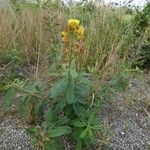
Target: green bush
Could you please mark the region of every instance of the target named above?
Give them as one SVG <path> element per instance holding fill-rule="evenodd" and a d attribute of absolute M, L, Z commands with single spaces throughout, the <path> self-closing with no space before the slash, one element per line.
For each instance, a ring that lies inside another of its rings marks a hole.
<path fill-rule="evenodd" d="M 149 2 L 141 12 L 137 11 L 137 15 L 136 13 L 134 20 L 135 25 L 134 36 L 135 34 L 135 39 L 136 39 L 140 38 L 139 39 L 138 43 L 139 42 L 141 43 L 140 46 L 135 45 L 135 49 L 136 53 L 134 57 L 134 61 L 133 65 L 139 66 L 141 67 L 145 67 L 150 64 L 150 34 L 149 24 L 150 22 L 150 4 Z M 137 44 L 136 42 L 135 44 Z"/>

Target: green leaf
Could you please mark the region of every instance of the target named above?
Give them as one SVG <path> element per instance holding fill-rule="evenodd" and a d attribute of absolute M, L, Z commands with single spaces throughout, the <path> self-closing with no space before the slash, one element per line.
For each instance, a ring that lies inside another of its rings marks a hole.
<path fill-rule="evenodd" d="M 27 133 L 29 133 L 31 135 L 38 135 L 38 131 L 37 128 L 31 127 L 33 128 L 30 128 L 26 129 Z"/>
<path fill-rule="evenodd" d="M 4 100 L 4 107 L 7 109 L 12 105 L 13 99 L 15 96 L 16 92 L 14 88 L 12 88 L 8 90 L 5 95 Z"/>
<path fill-rule="evenodd" d="M 89 136 L 90 140 L 90 141 L 93 145 L 96 144 L 96 139 L 93 132 L 92 132 L 90 128 L 88 131 L 90 138 Z"/>
<path fill-rule="evenodd" d="M 54 137 L 52 138 L 57 137 L 58 137 L 63 135 L 71 133 L 71 128 L 68 126 L 62 126 L 60 127 L 56 127 L 55 129 L 51 130 L 48 131 L 49 138 L 50 137 Z"/>
<path fill-rule="evenodd" d="M 100 125 L 96 125 L 92 126 L 92 129 L 99 130 L 101 129 L 101 125 L 99 124 Z"/>
<path fill-rule="evenodd" d="M 55 144 L 56 143 L 51 142 L 53 143 L 49 142 L 47 142 L 45 145 L 44 150 L 57 150 L 57 148 Z"/>
<path fill-rule="evenodd" d="M 57 125 L 64 125 L 70 121 L 69 117 L 68 119 L 67 116 L 63 116 L 56 122 L 54 123 Z"/>
<path fill-rule="evenodd" d="M 39 117 L 41 114 L 42 116 L 44 112 L 43 111 L 41 108 L 41 107 L 43 103 L 43 101 L 39 100 L 36 99 L 35 104 L 35 115 Z"/>
<path fill-rule="evenodd" d="M 84 138 L 86 135 L 88 131 L 88 128 L 84 129 L 80 136 L 80 138 Z"/>
<path fill-rule="evenodd" d="M 90 113 L 89 115 L 88 126 L 89 124 L 90 126 L 95 118 L 93 117 L 95 117 L 93 113 Z"/>
<path fill-rule="evenodd" d="M 44 117 L 45 117 L 46 123 L 46 124 L 50 124 L 52 122 L 53 114 L 52 110 L 48 110 L 50 111 L 47 111 Z"/>
<path fill-rule="evenodd" d="M 70 70 L 70 74 L 73 79 L 77 78 L 78 74 L 76 71 L 77 70 L 71 69 Z"/>
<path fill-rule="evenodd" d="M 129 73 L 127 72 L 122 72 L 121 75 L 123 78 L 128 79 L 129 77 Z"/>
<path fill-rule="evenodd" d="M 84 123 L 79 120 L 73 120 L 71 123 L 74 125 L 72 126 L 79 127 L 84 127 L 86 125 Z"/>
<path fill-rule="evenodd" d="M 116 84 L 117 84 L 117 80 L 115 79 L 113 79 L 109 81 L 109 85 L 112 86 Z"/>
<path fill-rule="evenodd" d="M 67 103 L 65 97 L 63 99 L 61 98 L 57 98 L 57 102 L 55 107 L 55 111 L 59 113 L 60 112 L 62 112 Z"/>
<path fill-rule="evenodd" d="M 19 116 L 20 114 L 22 118 L 23 117 L 26 116 L 27 110 L 27 106 L 28 102 L 31 98 L 31 96 L 27 95 L 29 96 L 26 96 L 20 97 L 19 101 L 19 105 L 18 110 Z"/>
<path fill-rule="evenodd" d="M 82 141 L 80 141 L 82 140 L 78 141 L 76 145 L 75 150 L 82 150 Z"/>
<path fill-rule="evenodd" d="M 59 81 L 54 85 L 53 86 L 50 90 L 49 95 L 51 98 L 55 98 L 59 96 L 65 91 L 67 84 L 66 79 L 63 79 Z"/>
<path fill-rule="evenodd" d="M 82 134 L 83 130 L 82 128 L 72 128 L 72 132 L 71 135 L 73 140 L 75 141 L 82 140 L 80 138 L 81 132 Z"/>
<path fill-rule="evenodd" d="M 85 118 L 86 116 L 86 108 L 84 106 L 79 104 L 80 103 L 75 103 L 74 105 L 73 103 L 73 108 L 76 115 L 81 116 L 83 117 L 81 118 Z"/>
<path fill-rule="evenodd" d="M 62 143 L 58 140 L 54 139 L 53 141 L 49 142 L 48 141 L 45 145 L 45 150 L 64 150 L 64 147 Z"/>
<path fill-rule="evenodd" d="M 66 100 L 68 103 L 69 104 L 75 103 L 74 102 L 75 98 L 73 86 L 70 80 L 67 85 L 66 92 Z"/>

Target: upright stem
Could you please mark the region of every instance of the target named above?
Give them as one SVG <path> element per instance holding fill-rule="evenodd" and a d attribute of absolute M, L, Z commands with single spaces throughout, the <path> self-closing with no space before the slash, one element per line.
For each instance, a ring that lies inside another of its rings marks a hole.
<path fill-rule="evenodd" d="M 37 54 L 36 72 L 35 72 L 35 76 L 36 76 L 36 82 L 38 80 L 38 73 L 39 73 L 39 64 L 40 64 L 40 53 L 41 53 L 41 40 L 42 40 L 42 24 L 40 23 L 40 25 L 39 25 L 39 45 L 38 45 L 38 54 Z M 41 15 L 41 12 L 40 12 L 40 15 Z M 40 10 L 41 11 L 41 10 Z"/>
<path fill-rule="evenodd" d="M 69 67 L 68 65 L 69 69 L 68 76 L 68 80 L 71 81 L 71 76 L 70 71 L 72 59 L 72 48 L 71 46 L 69 53 Z"/>
<path fill-rule="evenodd" d="M 71 42 L 69 54 L 69 59 L 68 57 L 69 61 L 69 67 L 68 65 L 69 69 L 68 76 L 68 80 L 71 81 L 71 77 L 70 70 L 72 61 L 72 57 L 73 47 L 72 49 L 73 43 L 73 38 L 72 36 Z"/>

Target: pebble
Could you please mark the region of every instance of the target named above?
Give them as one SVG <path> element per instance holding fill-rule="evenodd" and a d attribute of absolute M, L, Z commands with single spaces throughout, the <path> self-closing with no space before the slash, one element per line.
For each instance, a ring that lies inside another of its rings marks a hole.
<path fill-rule="evenodd" d="M 29 135 L 27 135 L 23 126 L 21 128 L 20 126 L 22 125 L 18 125 L 19 120 L 16 119 L 11 117 L 6 117 L 4 121 L 0 123 L 0 150 L 38 150 L 31 144 Z"/>
<path fill-rule="evenodd" d="M 143 103 L 144 99 L 148 96 L 147 92 L 150 87 L 150 85 L 144 80 L 147 78 L 143 78 L 140 82 L 138 79 L 134 78 L 135 79 L 131 79 L 129 86 L 129 90 L 127 94 L 131 95 L 130 96 L 132 100 L 133 98 L 133 104 L 129 106 L 125 106 L 127 99 L 122 95 L 118 96 L 111 106 L 107 105 L 106 107 L 105 105 L 105 112 L 102 112 L 102 119 L 108 118 L 107 119 L 107 120 L 111 119 L 108 126 L 111 132 L 110 139 L 106 150 L 150 150 L 150 120 L 143 112 L 142 114 L 144 105 Z M 149 97 L 150 95 L 150 89 L 149 91 Z M 119 111 L 120 114 L 118 114 L 118 109 Z"/>

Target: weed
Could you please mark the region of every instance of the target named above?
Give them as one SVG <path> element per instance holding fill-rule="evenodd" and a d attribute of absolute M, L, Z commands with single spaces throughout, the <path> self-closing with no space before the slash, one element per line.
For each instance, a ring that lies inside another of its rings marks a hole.
<path fill-rule="evenodd" d="M 61 7 L 48 3 L 44 8 L 40 5 L 35 5 L 17 5 L 14 9 L 14 16 L 9 12 L 2 11 L 0 15 L 2 21 L 0 30 L 3 34 L 0 34 L 1 43 L 0 48 L 0 57 L 3 64 L 7 63 L 14 68 L 18 65 L 28 64 L 34 66 L 35 73 L 32 78 L 25 80 L 17 79 L 16 75 L 12 76 L 14 69 L 11 70 L 10 77 L 6 83 L 2 87 L 5 93 L 4 109 L 9 110 L 15 97 L 18 101 L 17 103 L 18 107 L 18 114 L 23 117 L 26 122 L 33 127 L 26 130 L 32 135 L 34 140 L 40 149 L 45 150 L 54 149 L 65 149 L 65 143 L 69 142 L 74 145 L 76 150 L 80 150 L 91 146 L 99 144 L 98 138 L 100 133 L 105 135 L 103 126 L 98 114 L 105 101 L 111 101 L 115 96 L 117 92 L 123 91 L 127 87 L 130 74 L 137 70 L 130 69 L 127 61 L 129 51 L 134 40 L 133 35 L 133 25 L 124 20 L 125 10 L 114 10 L 108 7 L 89 7 L 89 4 L 82 6 L 73 6 L 70 8 Z M 68 19 L 70 16 L 78 19 Z M 102 139 L 103 143 L 108 142 Z M 67 25 L 65 20 L 68 20 Z"/>

